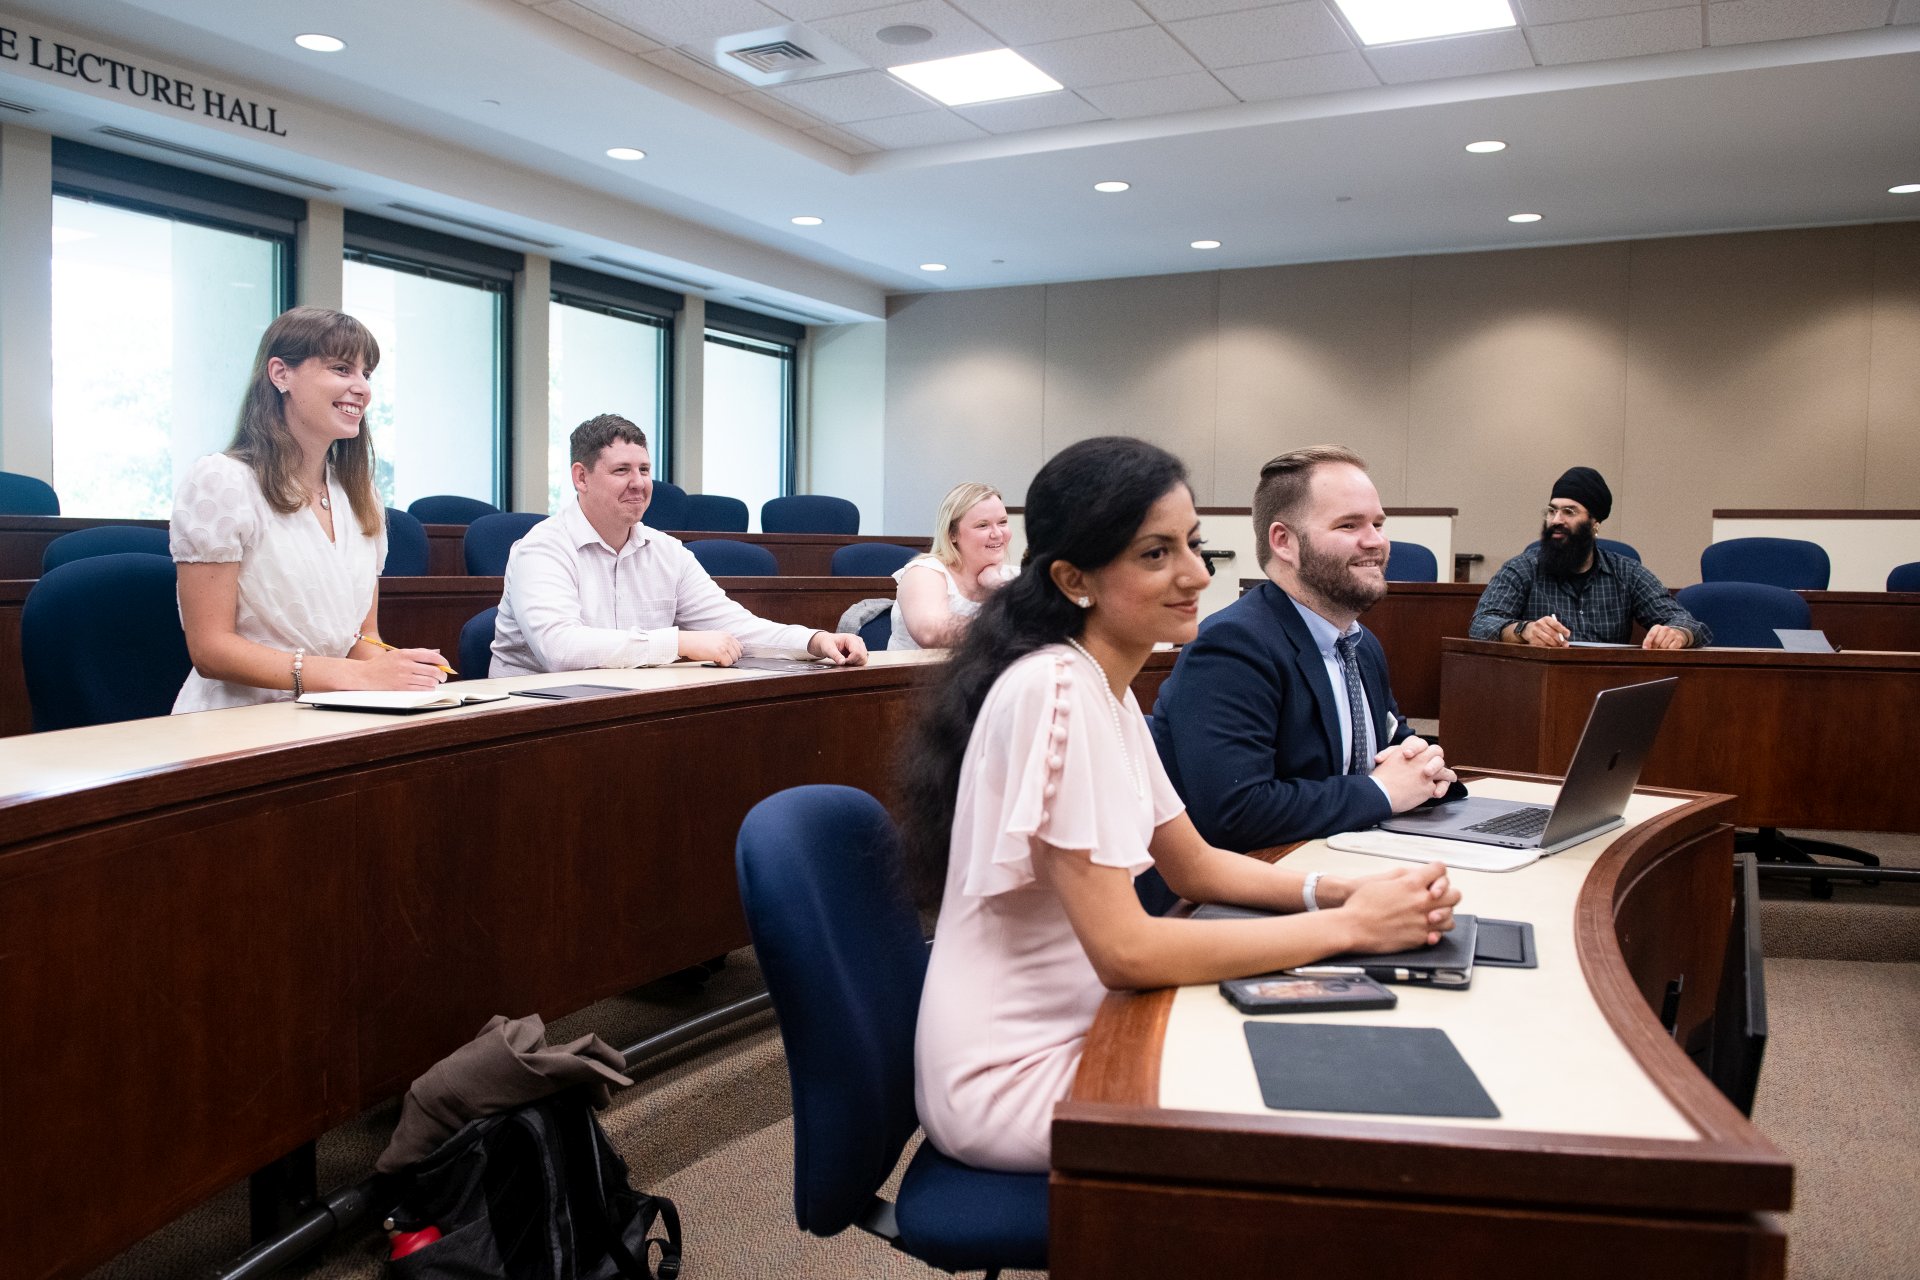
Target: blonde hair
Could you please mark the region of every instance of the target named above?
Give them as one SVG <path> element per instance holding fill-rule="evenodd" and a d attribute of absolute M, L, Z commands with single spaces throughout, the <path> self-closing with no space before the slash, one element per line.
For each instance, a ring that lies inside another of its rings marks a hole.
<path fill-rule="evenodd" d="M 343 358 L 373 369 L 381 357 L 376 339 L 360 321 L 342 312 L 313 307 L 295 307 L 283 313 L 269 325 L 260 343 L 233 439 L 226 452 L 252 469 L 270 506 L 284 515 L 295 513 L 308 503 L 308 495 L 294 475 L 300 452 L 285 419 L 284 399 L 268 376 L 268 362 L 275 357 L 294 367 L 311 358 Z M 374 537 L 384 525 L 384 510 L 373 483 L 374 451 L 365 420 L 355 438 L 333 441 L 326 457 L 348 499 L 363 534 Z"/>
<path fill-rule="evenodd" d="M 961 558 L 953 538 L 959 521 L 974 505 L 989 498 L 1003 498 L 999 490 L 980 482 L 963 482 L 950 490 L 943 499 L 938 511 L 932 542 L 931 554 L 950 568 L 959 568 Z"/>

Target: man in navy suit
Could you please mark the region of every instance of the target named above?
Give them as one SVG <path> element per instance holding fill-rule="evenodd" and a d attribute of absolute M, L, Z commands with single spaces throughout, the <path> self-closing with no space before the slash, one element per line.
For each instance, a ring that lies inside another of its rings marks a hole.
<path fill-rule="evenodd" d="M 1364 828 L 1444 793 L 1452 779 L 1439 747 L 1414 736 L 1391 696 L 1383 648 L 1357 618 L 1387 592 L 1384 570 L 1389 551 L 1381 502 L 1360 458 L 1345 447 L 1326 444 L 1281 455 L 1264 466 L 1253 502 L 1259 562 L 1269 580 L 1204 621 L 1159 693 L 1151 724 L 1160 755 L 1198 830 L 1212 845 L 1243 851 Z"/>

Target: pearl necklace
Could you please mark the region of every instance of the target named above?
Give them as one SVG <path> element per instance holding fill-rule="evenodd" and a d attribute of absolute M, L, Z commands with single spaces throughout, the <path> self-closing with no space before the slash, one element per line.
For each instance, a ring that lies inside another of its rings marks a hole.
<path fill-rule="evenodd" d="M 1127 768 L 1129 780 L 1136 798 L 1144 799 L 1146 794 L 1145 781 L 1129 747 L 1124 725 L 1124 709 L 1119 699 L 1113 694 L 1111 685 L 1103 666 L 1095 656 L 1075 638 L 1068 637 L 1065 642 L 1093 664 L 1100 677 L 1100 684 Z"/>

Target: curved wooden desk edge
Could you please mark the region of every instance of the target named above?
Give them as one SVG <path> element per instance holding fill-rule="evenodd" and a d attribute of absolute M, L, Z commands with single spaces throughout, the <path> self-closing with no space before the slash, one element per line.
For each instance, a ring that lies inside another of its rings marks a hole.
<path fill-rule="evenodd" d="M 1175 990 L 1107 994 L 1090 1030 L 1073 1091 L 1055 1110 L 1052 1159 L 1056 1178 L 1089 1170 L 1093 1176 L 1214 1180 L 1229 1166 L 1238 1185 L 1397 1195 L 1414 1188 L 1445 1188 L 1448 1197 L 1511 1197 L 1520 1189 L 1524 1199 L 1699 1213 L 1750 1213 L 1791 1207 L 1792 1164 L 1701 1075 L 1662 1027 L 1633 981 L 1613 932 L 1613 905 L 1645 867 L 1673 847 L 1724 826 L 1733 797 L 1644 787 L 1643 792 L 1687 798 L 1687 803 L 1622 832 L 1596 862 L 1576 903 L 1575 944 L 1596 1003 L 1642 1069 L 1702 1136 L 1697 1142 L 1284 1116 L 1173 1111 L 1158 1106 L 1161 1052 Z M 1467 774 L 1557 782 L 1541 775 L 1476 770 Z M 1261 852 L 1272 861 L 1297 845 Z M 1286 1159 L 1275 1159 L 1275 1142 L 1284 1143 Z"/>

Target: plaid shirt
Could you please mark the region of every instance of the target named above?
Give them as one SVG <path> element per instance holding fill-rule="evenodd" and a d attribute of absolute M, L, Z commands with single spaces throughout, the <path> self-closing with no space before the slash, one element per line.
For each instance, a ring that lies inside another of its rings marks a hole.
<path fill-rule="evenodd" d="M 1594 567 L 1584 583 L 1550 577 L 1539 572 L 1539 543 L 1535 543 L 1506 563 L 1489 582 L 1478 603 L 1468 632 L 1471 639 L 1498 640 L 1508 624 L 1523 624 L 1552 613 L 1570 630 L 1572 640 L 1623 643 L 1629 639 L 1632 621 L 1649 628 L 1660 623 L 1690 632 L 1695 647 L 1711 644 L 1711 631 L 1682 608 L 1655 576 L 1638 561 L 1596 547 Z"/>

